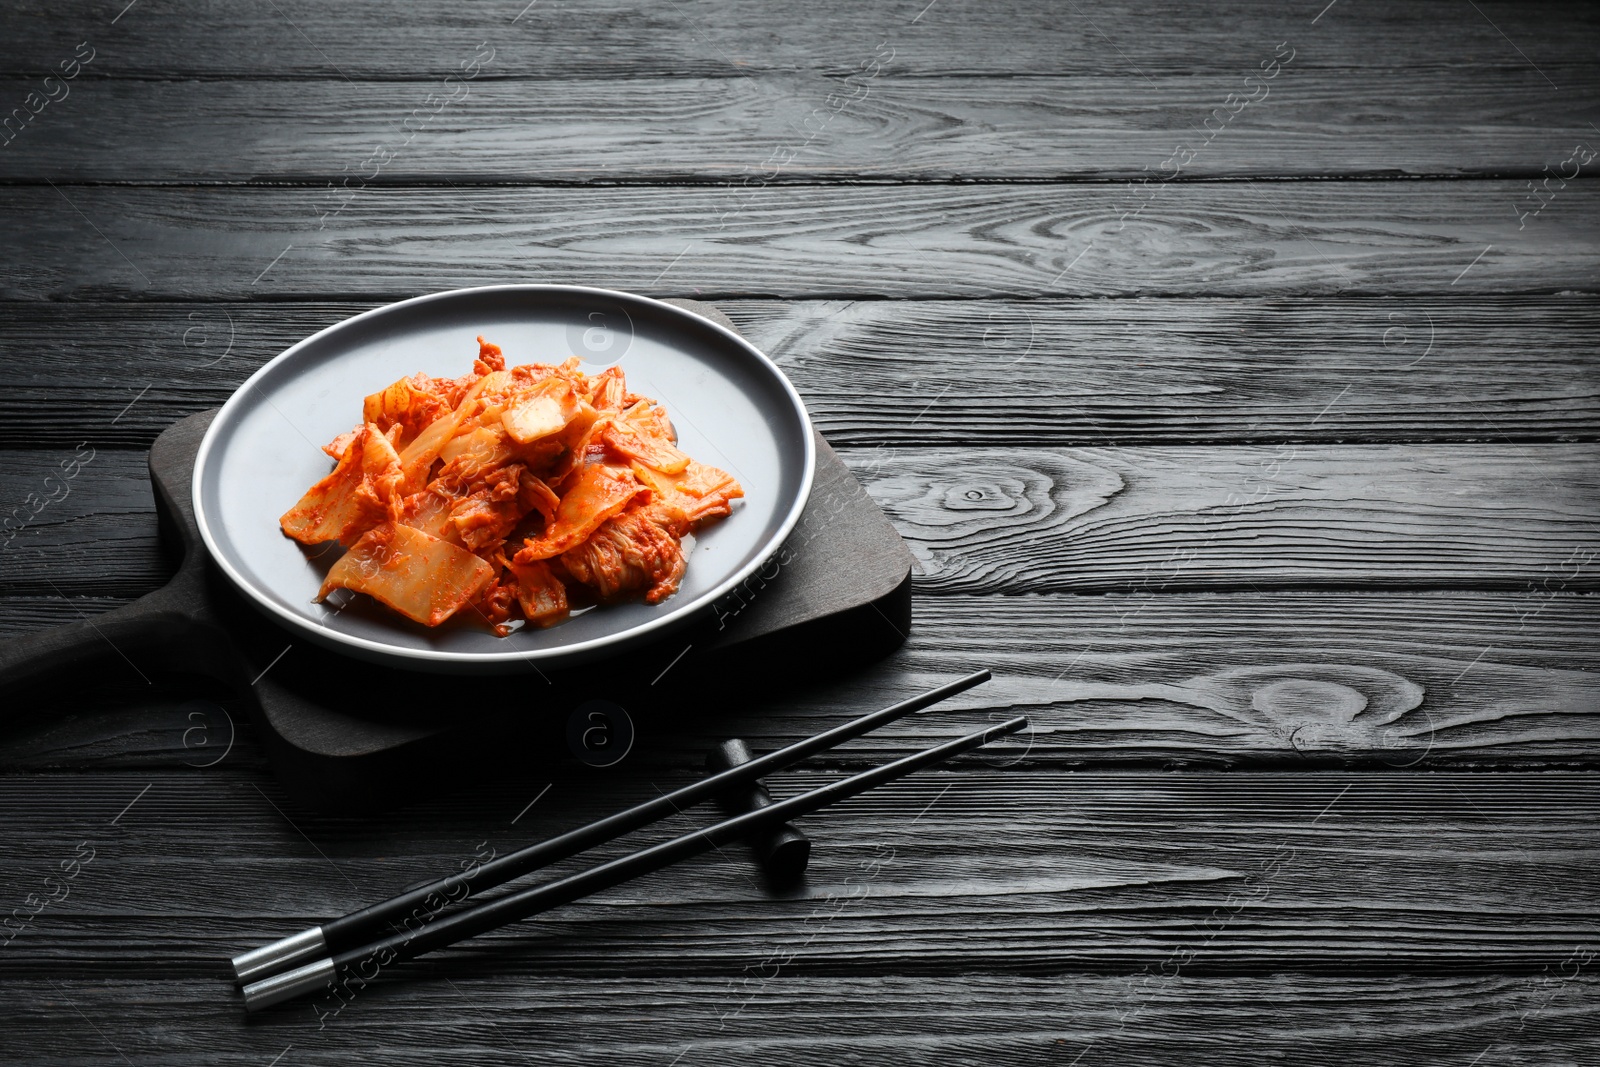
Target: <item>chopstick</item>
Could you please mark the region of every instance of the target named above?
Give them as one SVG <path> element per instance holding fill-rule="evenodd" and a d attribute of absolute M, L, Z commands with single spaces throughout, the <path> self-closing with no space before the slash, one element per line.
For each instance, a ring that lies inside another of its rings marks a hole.
<path fill-rule="evenodd" d="M 514 892 L 440 918 L 417 930 L 388 936 L 243 986 L 246 1010 L 257 1011 L 340 981 L 364 984 L 375 978 L 381 968 L 532 916 L 738 840 L 760 830 L 810 813 L 1027 727 L 1026 717 L 1017 718 L 840 780 L 558 880 Z"/>
<path fill-rule="evenodd" d="M 991 673 L 986 669 L 839 726 L 578 829 L 481 864 L 469 873 L 457 873 L 405 890 L 388 899 L 234 957 L 231 962 L 236 978 L 242 985 L 298 965 L 304 960 L 337 954 L 371 941 L 377 933 L 421 910 L 425 913 L 439 911 L 436 893 L 455 897 L 463 885 L 467 890 L 465 898 L 624 835 L 731 788 L 743 785 L 989 680 Z"/>

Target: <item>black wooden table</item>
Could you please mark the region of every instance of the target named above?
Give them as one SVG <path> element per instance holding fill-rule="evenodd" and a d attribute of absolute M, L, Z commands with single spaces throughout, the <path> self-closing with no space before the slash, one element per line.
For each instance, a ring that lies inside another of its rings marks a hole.
<path fill-rule="evenodd" d="M 822 429 L 897 525 L 921 563 L 911 640 L 882 665 L 783 694 L 706 691 L 716 710 L 689 723 L 640 712 L 634 752 L 609 770 L 530 752 L 526 770 L 380 816 L 303 811 L 281 792 L 239 711 L 192 680 L 110 672 L 9 701 L 0 749 L 1 1059 L 30 1063 L 1129 1063 L 1591 1063 L 1599 1059 L 1600 492 L 1600 300 L 1600 8 L 1495 2 L 1219 4 L 541 0 L 483 4 L 25 0 L 0 14 L 0 501 L 11 517 L 0 569 L 0 625 L 9 635 L 81 618 L 135 598 L 165 578 L 143 450 L 174 419 L 220 404 L 246 375 L 292 341 L 357 311 L 425 291 L 492 282 L 580 282 L 715 303 L 788 371 Z M 774 784 L 784 794 L 1018 708 L 1038 727 L 1026 755 L 971 758 L 805 821 L 818 847 L 804 888 L 774 895 L 742 856 L 711 857 L 404 968 L 336 1011 L 304 1004 L 246 1020 L 225 976 L 225 957 L 493 848 L 503 852 L 694 776 L 710 743 L 736 733 L 761 750 L 984 664 L 999 677 L 953 710 L 907 722 Z"/>

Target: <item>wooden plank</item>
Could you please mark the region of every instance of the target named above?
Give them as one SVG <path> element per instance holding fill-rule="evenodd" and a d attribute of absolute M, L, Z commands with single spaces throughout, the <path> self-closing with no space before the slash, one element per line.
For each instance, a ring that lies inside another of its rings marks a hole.
<path fill-rule="evenodd" d="M 1554 297 L 1413 303 L 1403 300 L 1241 300 L 1235 299 L 1015 302 L 972 301 L 726 304 L 742 330 L 776 358 L 801 389 L 814 419 L 836 444 L 1082 444 L 1270 441 L 1517 440 L 1591 435 L 1589 410 L 1600 387 L 1594 347 L 1600 324 L 1587 297 Z"/>
<path fill-rule="evenodd" d="M 1553 966 L 1593 935 L 1600 783 L 1591 772 L 1409 773 L 994 772 L 982 767 L 925 773 L 806 819 L 817 848 L 804 885 L 775 898 L 742 854 L 702 857 L 440 955 L 453 974 L 573 974 L 588 978 L 737 973 L 766 946 L 789 946 L 795 974 L 1127 973 L 1190 950 L 1184 973 L 1344 973 L 1366 967 L 1454 973 Z M 12 822 L 1 848 L 11 896 L 25 895 L 84 840 L 95 852 L 66 897 L 6 946 L 8 972 L 19 977 L 93 966 L 100 976 L 209 973 L 231 952 L 391 891 L 471 855 L 505 851 L 651 794 L 654 771 L 625 768 L 561 778 L 513 827 L 512 820 L 550 779 L 415 808 L 394 821 L 299 813 L 258 776 L 86 772 L 0 778 L 0 805 Z M 834 775 L 814 770 L 783 775 L 781 792 L 806 788 Z M 657 836 L 705 824 L 698 811 L 658 827 Z M 611 844 L 589 862 L 623 849 Z"/>
<path fill-rule="evenodd" d="M 977 717 L 1030 716 L 1032 738 L 995 762 L 1037 766 L 1311 766 L 1348 763 L 1373 767 L 1594 766 L 1600 722 L 1600 597 L 1563 590 L 1561 573 L 1515 593 L 1281 593 L 1181 594 L 1155 588 L 1140 594 L 921 597 L 906 647 L 864 674 L 814 677 L 751 708 L 633 708 L 651 726 L 640 756 L 669 774 L 692 774 L 718 739 L 740 735 L 757 751 L 782 747 L 873 707 L 884 706 L 984 666 L 996 679 L 933 713 L 902 722 L 830 755 L 831 764 L 858 768 L 962 734 Z M 146 684 L 130 672 L 117 688 L 56 687 L 47 704 L 8 731 L 4 763 L 13 770 L 69 767 L 91 757 L 102 767 L 177 768 L 200 762 L 189 700 L 208 695 L 192 683 Z M 0 634 L 76 620 L 116 600 L 0 597 Z M 203 712 L 213 744 L 224 736 L 223 720 L 244 723 L 244 709 L 230 702 L 227 713 Z"/>
<path fill-rule="evenodd" d="M 1524 588 L 1551 578 L 1572 592 L 1600 589 L 1600 573 L 1592 564 L 1600 522 L 1600 478 L 1587 445 L 1498 445 L 1149 447 L 1118 449 L 846 449 L 840 453 L 907 540 L 922 569 L 918 587 L 926 593 L 1164 591 L 1279 587 Z M 159 552 L 144 455 L 104 449 L 62 487 L 43 481 L 73 452 L 10 452 L 0 476 L 0 501 L 12 501 L 21 529 L 9 543 L 0 593 L 133 596 L 163 581 L 168 569 Z M 29 513 L 52 494 L 61 500 Z"/>
<path fill-rule="evenodd" d="M 990 665 L 998 677 L 955 705 L 982 709 L 989 717 L 1026 713 L 1035 725 L 1027 758 L 1045 761 L 1219 761 L 1225 765 L 1280 761 L 1301 765 L 1347 760 L 1392 767 L 1590 761 L 1600 729 L 1600 618 L 1597 598 L 1565 592 L 1554 578 L 1514 595 L 1312 593 L 1173 595 L 1157 586 L 1134 596 L 927 597 L 918 604 L 910 643 L 893 663 L 906 673 L 897 682 L 907 693 L 963 670 Z"/>
<path fill-rule="evenodd" d="M 1600 433 L 1600 377 L 1595 370 L 1600 305 L 1590 296 L 1566 295 L 1453 299 L 1417 305 L 1397 299 L 1227 299 L 1012 302 L 982 301 L 720 301 L 745 335 L 778 360 L 804 397 L 814 421 L 835 445 L 1011 445 L 1593 439 Z M 69 448 L 89 438 L 103 447 L 147 447 L 161 429 L 187 414 L 220 405 L 264 361 L 308 334 L 370 307 L 371 303 L 234 303 L 0 304 L 0 448 Z M 63 384 L 71 383 L 72 403 L 62 403 Z"/>
<path fill-rule="evenodd" d="M 1600 588 L 1592 567 L 1600 521 L 1600 478 L 1587 445 L 1449 445 L 1009 450 L 945 449 L 848 451 L 845 458 L 906 539 L 922 566 L 922 590 L 1020 592 L 1389 585 L 1417 588 L 1452 586 L 1518 588 L 1571 566 L 1571 589 Z"/>
<path fill-rule="evenodd" d="M 14 258 L 0 270 L 0 297 L 67 299 L 118 297 L 373 298 L 484 283 L 559 281 L 661 294 L 910 297 L 1361 294 L 1410 295 L 1591 290 L 1600 284 L 1600 185 L 1574 181 L 1519 231 L 1518 205 L 1527 194 L 1526 182 L 1487 181 L 1182 183 L 1132 190 L 1121 184 L 1063 185 L 771 186 L 751 195 L 728 187 L 368 188 L 324 229 L 318 230 L 318 194 L 306 188 L 11 187 L 0 191 L 0 209 L 9 217 Z"/>
<path fill-rule="evenodd" d="M 89 618 L 132 602 L 131 597 L 65 597 L 53 594 L 44 596 L 12 596 L 0 597 L 0 635 L 9 636 L 19 635 L 85 618 Z"/>
<path fill-rule="evenodd" d="M 531 1060 L 619 1067 L 758 1063 L 776 1066 L 892 1061 L 912 1065 L 1058 1065 L 1075 1061 L 1082 1067 L 1134 1062 L 1233 1065 L 1244 1047 L 1253 1058 L 1298 1063 L 1466 1064 L 1490 1050 L 1540 1064 L 1591 1062 L 1600 1046 L 1592 1022 L 1599 991 L 1580 954 L 1537 975 L 1206 978 L 1158 972 L 1120 976 L 899 976 L 891 978 L 814 977 L 753 958 L 748 975 L 664 979 L 464 975 L 376 985 L 322 1028 L 309 1006 L 289 1007 L 240 1026 L 238 1010 L 214 976 L 106 981 L 66 972 L 44 985 L 8 990 L 11 1015 L 0 1049 L 30 1063 L 53 1065 L 104 1058 L 110 1040 L 127 1053 L 174 1065 L 267 1062 L 290 1046 L 292 1056 L 348 1062 L 369 1055 L 380 1040 L 388 1063 Z"/>
<path fill-rule="evenodd" d="M 770 182 L 873 178 L 906 180 L 1091 178 L 1376 175 L 1485 175 L 1542 178 L 1593 132 L 1559 101 L 1600 97 L 1600 76 L 1591 68 L 1565 72 L 1560 96 L 1528 69 L 1288 70 L 1251 93 L 1256 101 L 1238 110 L 1239 73 L 1158 76 L 879 78 L 842 106 L 838 79 L 815 73 L 766 72 L 757 77 L 668 77 L 477 81 L 436 117 L 425 103 L 437 81 L 350 83 L 338 78 L 312 80 L 138 81 L 82 78 L 0 151 L 0 180 L 74 182 L 301 180 L 335 187 L 323 196 L 328 211 L 370 182 L 583 181 L 655 180 L 732 182 L 751 194 Z M 0 78 L 0 101 L 25 99 L 37 80 Z M 1171 158 L 1179 144 L 1195 152 L 1181 168 Z"/>
<path fill-rule="evenodd" d="M 24 592 L 40 596 L 139 596 L 165 582 L 171 570 L 160 544 L 145 454 L 106 451 L 87 446 L 63 450 L 7 453 L 10 462 L 0 480 L 6 525 L 0 559 L 1 584 L 19 581 L 32 584 Z M 77 581 L 69 575 L 77 567 L 63 563 L 78 552 L 86 565 Z M 91 590 L 82 581 L 98 569 L 101 578 Z"/>
<path fill-rule="evenodd" d="M 202 0 L 139 6 L 122 16 L 88 0 L 70 4 L 26 4 L 9 13 L 12 31 L 0 40 L 0 71 L 47 74 L 87 36 L 100 52 L 88 69 L 93 75 L 171 78 L 231 76 L 405 78 L 452 73 L 486 40 L 497 50 L 486 69 L 501 76 L 548 78 L 584 71 L 599 75 L 683 73 L 732 76 L 763 70 L 805 69 L 849 76 L 882 47 L 892 71 L 936 76 L 970 73 L 1024 74 L 1231 71 L 1242 80 L 1285 39 L 1296 49 L 1295 66 L 1424 70 L 1460 65 L 1506 67 L 1542 84 L 1541 69 L 1562 88 L 1567 66 L 1592 65 L 1596 17 L 1581 6 L 1480 0 L 1478 7 L 1402 2 L 1360 12 L 1285 9 L 1266 0 L 1233 0 L 1199 9 L 1173 1 L 1146 5 L 1121 0 L 1075 11 L 1044 0 L 943 0 L 930 10 L 926 0 L 864 6 L 837 0 L 783 8 L 756 0 L 710 3 L 694 0 L 663 6 L 631 0 L 599 0 L 581 5 L 507 3 L 484 10 L 437 0 L 406 5 L 403 15 L 379 3 L 325 5 L 299 0 L 225 12 Z"/>

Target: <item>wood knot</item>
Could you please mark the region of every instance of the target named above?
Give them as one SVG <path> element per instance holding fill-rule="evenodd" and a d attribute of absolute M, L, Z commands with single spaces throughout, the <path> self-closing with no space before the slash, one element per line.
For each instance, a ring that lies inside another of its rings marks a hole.
<path fill-rule="evenodd" d="M 1029 451 L 1002 463 L 966 454 L 924 453 L 896 457 L 892 466 L 876 477 L 863 478 L 866 489 L 910 543 L 930 585 L 973 583 L 975 574 L 1010 575 L 1038 567 L 1028 548 L 1030 535 L 1056 533 L 1072 518 L 1100 507 L 1123 489 L 1124 483 L 1116 471 L 1066 455 Z"/>
<path fill-rule="evenodd" d="M 1251 698 L 1252 707 L 1278 722 L 1303 721 L 1322 723 L 1348 723 L 1367 707 L 1369 701 L 1360 691 L 1338 682 L 1314 679 L 1295 678 L 1271 682 L 1255 690 Z"/>
<path fill-rule="evenodd" d="M 944 497 L 944 507 L 950 510 L 1010 511 L 1017 507 L 1020 498 L 1025 498 L 1026 487 L 1019 480 L 1007 479 L 1005 483 L 978 484 L 969 482 L 956 485 L 947 490 Z"/>
<path fill-rule="evenodd" d="M 1163 688 L 1184 693 L 1187 703 L 1208 707 L 1271 733 L 1301 752 L 1361 751 L 1366 752 L 1425 753 L 1432 743 L 1432 725 L 1425 712 L 1421 716 L 1413 715 L 1423 704 L 1424 688 L 1382 668 L 1352 665 L 1291 663 L 1227 669 Z"/>
<path fill-rule="evenodd" d="M 1327 665 L 1307 671 L 1305 676 L 1281 677 L 1258 685 L 1251 694 L 1251 708 L 1262 713 L 1279 736 L 1286 736 L 1295 750 L 1306 753 L 1391 751 L 1402 755 L 1418 750 L 1424 754 L 1432 742 L 1431 719 L 1412 728 L 1410 715 L 1423 705 L 1424 688 L 1384 669 L 1349 665 Z"/>

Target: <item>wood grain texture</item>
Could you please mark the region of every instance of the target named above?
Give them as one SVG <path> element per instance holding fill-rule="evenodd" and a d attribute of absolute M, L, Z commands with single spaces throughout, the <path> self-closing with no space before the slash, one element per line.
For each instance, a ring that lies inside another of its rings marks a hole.
<path fill-rule="evenodd" d="M 903 180 L 1125 178 L 1158 174 L 1180 144 L 1196 152 L 1180 176 L 1479 175 L 1537 177 L 1566 158 L 1576 142 L 1596 139 L 1567 102 L 1600 97 L 1600 79 L 1591 68 L 1564 72 L 1561 94 L 1525 69 L 1380 70 L 1297 70 L 1290 66 L 1261 88 L 1243 89 L 1243 72 L 1081 77 L 879 78 L 844 89 L 835 77 L 774 71 L 751 77 L 564 78 L 532 81 L 481 77 L 434 116 L 435 81 L 258 80 L 148 81 L 82 78 L 0 150 L 0 180 L 74 182 L 293 180 L 336 186 L 330 204 L 370 183 L 417 181 L 728 181 L 749 194 L 770 183 L 862 178 Z M 24 99 L 37 80 L 0 79 L 0 101 Z M 1257 98 L 1241 109 L 1238 94 Z"/>
<path fill-rule="evenodd" d="M 1176 443 L 1591 440 L 1600 434 L 1600 306 L 1592 297 L 1568 294 L 1545 297 L 1456 298 L 1415 302 L 1397 299 L 1230 299 L 1083 301 L 720 301 L 745 335 L 775 358 L 798 387 L 817 426 L 837 445 L 1071 445 Z M 89 437 L 104 447 L 146 447 L 162 429 L 183 416 L 221 404 L 250 373 L 291 344 L 372 304 L 318 303 L 0 303 L 0 447 L 71 447 Z M 62 382 L 73 383 L 72 403 L 61 403 Z"/>
<path fill-rule="evenodd" d="M 1518 587 L 1568 566 L 1573 590 L 1598 587 L 1591 563 L 1600 544 L 1600 482 L 1589 447 L 1556 445 L 1304 447 L 1281 445 L 1274 448 L 1015 449 L 1000 453 L 973 449 L 849 450 L 842 454 L 900 531 L 923 566 L 920 587 L 924 590 L 1022 592 L 1368 585 Z"/>
<path fill-rule="evenodd" d="M 330 7 L 303 0 L 239 9 L 203 0 L 141 6 L 112 24 L 116 11 L 88 0 L 67 4 L 22 0 L 8 12 L 13 32 L 0 43 L 0 71 L 46 73 L 88 35 L 104 56 L 88 69 L 95 75 L 171 78 L 252 75 L 284 77 L 412 78 L 450 73 L 486 39 L 497 49 L 491 71 L 504 77 L 559 78 L 573 73 L 742 75 L 763 70 L 815 70 L 846 77 L 882 43 L 895 50 L 890 70 L 927 76 L 973 73 L 1023 74 L 1237 72 L 1241 79 L 1286 39 L 1297 49 L 1296 66 L 1424 71 L 1455 66 L 1511 68 L 1542 86 L 1541 69 L 1561 88 L 1566 66 L 1592 65 L 1596 17 L 1581 6 L 1482 0 L 1476 5 L 1397 3 L 1316 17 L 1321 6 L 1289 9 L 1265 0 L 1234 0 L 1199 8 L 1172 0 L 1149 5 L 1123 1 L 1072 10 L 1046 0 L 943 0 L 930 10 L 926 0 L 860 5 L 843 0 L 788 6 L 764 0 L 685 0 L 664 6 L 632 0 L 598 0 L 581 5 L 508 3 L 468 8 L 442 0 L 395 6 L 371 1 Z"/>
<path fill-rule="evenodd" d="M 12 187 L 0 190 L 0 210 L 9 216 L 15 257 L 0 267 L 0 297 L 62 299 L 116 296 L 239 298 L 371 298 L 485 283 L 556 281 L 671 295 L 946 297 L 1035 296 L 1423 294 L 1588 291 L 1600 284 L 1600 184 L 1575 180 L 1520 230 L 1517 208 L 1527 182 L 1487 181 L 1173 183 L 1142 189 L 1122 183 L 1079 185 L 771 186 L 753 195 L 727 187 L 368 188 L 320 231 L 318 192 L 305 188 Z"/>
<path fill-rule="evenodd" d="M 1514 595 L 1410 594 L 1406 596 L 1296 593 L 1177 596 L 1155 589 L 1143 594 L 1100 597 L 927 598 L 919 604 L 910 645 L 893 660 L 907 693 L 955 670 L 991 665 L 997 679 L 959 702 L 991 715 L 1027 713 L 1034 725 L 1027 759 L 1055 763 L 1088 760 L 1299 764 L 1347 761 L 1385 767 L 1590 760 L 1600 725 L 1600 637 L 1594 637 L 1600 599 L 1560 592 L 1555 581 Z"/>
<path fill-rule="evenodd" d="M 76 449 L 7 454 L 10 463 L 0 501 L 4 501 L 5 538 L 0 568 L 9 580 L 31 580 L 35 585 L 26 592 L 42 595 L 138 596 L 165 582 L 171 571 L 160 543 L 146 459 L 141 453 L 96 451 L 91 444 L 86 452 Z M 73 581 L 63 563 L 62 538 L 80 545 L 87 558 L 85 575 L 99 571 L 93 591 Z M 82 455 L 90 456 L 71 479 L 64 477 L 63 465 Z"/>
<path fill-rule="evenodd" d="M 765 694 L 756 708 L 633 706 L 645 738 L 635 759 L 673 774 L 692 774 L 718 739 L 740 735 L 757 751 L 777 748 L 986 666 L 996 679 L 928 715 L 915 717 L 828 754 L 828 764 L 857 769 L 964 733 L 974 720 L 1029 715 L 1033 732 L 993 762 L 1033 767 L 1154 766 L 1240 767 L 1345 765 L 1377 768 L 1594 766 L 1600 722 L 1600 597 L 1564 591 L 1555 573 L 1515 593 L 1283 593 L 1179 594 L 1156 587 L 1138 594 L 922 597 L 905 648 L 869 670 L 816 680 L 792 692 Z M 189 704 L 205 690 L 154 674 L 153 687 L 130 668 L 97 689 L 79 682 L 52 688 L 40 710 L 7 733 L 4 765 L 13 770 L 71 769 L 82 764 L 182 774 L 246 720 L 245 709 L 215 693 L 224 710 Z M 0 597 L 0 634 L 71 621 L 116 603 L 110 598 Z"/>
<path fill-rule="evenodd" d="M 935 445 L 948 443 L 1063 444 L 1273 441 L 1325 442 L 1440 439 L 1519 440 L 1550 434 L 1589 437 L 1587 409 L 1600 389 L 1595 343 L 1600 326 L 1586 297 L 1567 296 L 1415 302 L 1400 299 L 979 302 L 729 303 L 739 327 L 776 357 L 804 394 L 814 419 L 837 444 Z"/>
<path fill-rule="evenodd" d="M 60 624 L 75 619 L 94 616 L 131 602 L 130 597 L 64 597 L 52 594 L 44 596 L 11 596 L 0 598 L 0 633 L 6 636 L 17 635 Z"/>
<path fill-rule="evenodd" d="M 984 770 L 925 772 L 804 820 L 817 849 L 803 886 L 774 898 L 740 850 L 701 858 L 436 955 L 451 974 L 570 974 L 588 977 L 738 973 L 762 946 L 789 947 L 795 974 L 1127 973 L 1190 949 L 1185 974 L 1345 972 L 1375 963 L 1418 971 L 1539 970 L 1593 938 L 1600 784 L 1591 773 L 1418 774 L 1414 773 L 1103 774 Z M 19 976 L 93 964 L 103 977 L 213 974 L 227 956 L 255 942 L 389 893 L 478 849 L 509 850 L 651 794 L 658 774 L 621 765 L 608 775 L 559 776 L 538 805 L 510 824 L 549 778 L 497 793 L 423 805 L 388 820 L 308 816 L 252 776 L 169 775 L 141 797 L 146 775 L 87 771 L 79 775 L 7 776 L 0 784 L 0 801 L 21 827 L 3 842 L 8 896 L 22 897 L 57 868 L 56 855 L 88 840 L 95 856 L 48 914 L 5 946 L 8 971 Z M 829 774 L 799 770 L 776 780 L 783 793 L 809 788 Z M 697 810 L 658 826 L 651 839 L 706 824 Z M 621 853 L 622 842 L 598 849 L 586 863 Z"/>
<path fill-rule="evenodd" d="M 1600 988 L 1584 967 L 1573 977 L 1556 968 L 1536 975 L 1435 977 L 1196 977 L 1152 972 L 1147 975 L 818 977 L 776 970 L 754 958 L 749 976 L 597 979 L 492 975 L 382 983 L 319 1030 L 317 1015 L 301 1006 L 245 1021 L 219 980 L 210 976 L 148 981 L 67 977 L 47 986 L 14 990 L 0 1050 L 25 1052 L 28 1062 L 54 1067 L 115 1056 L 110 1046 L 177 1066 L 267 1062 L 290 1047 L 285 1063 L 352 1063 L 382 1046 L 385 1062 L 403 1065 L 499 1064 L 520 1059 L 622 1067 L 770 1064 L 776 1067 L 854 1062 L 929 1065 L 1024 1065 L 1166 1063 L 1241 1065 L 1269 1060 L 1330 1067 L 1356 1062 L 1419 1065 L 1465 1064 L 1487 1052 L 1507 1063 L 1583 1065 L 1597 1055 L 1593 1016 Z M 404 1047 L 387 1045 L 396 1032 L 408 1035 Z"/>
<path fill-rule="evenodd" d="M 1584 445 L 1505 445 L 1148 447 L 1117 449 L 845 449 L 840 454 L 907 541 L 922 568 L 917 587 L 923 592 L 1152 592 L 1271 587 L 1524 588 L 1548 580 L 1571 592 L 1600 589 L 1600 573 L 1593 564 L 1600 534 L 1600 475 Z M 45 479 L 71 451 L 11 452 L 0 476 L 0 501 L 13 501 L 21 526 L 0 563 L 0 594 L 139 595 L 163 581 L 169 570 L 160 550 L 144 455 L 102 450 L 65 487 L 65 496 L 30 517 L 24 501 L 47 494 Z"/>

